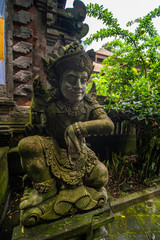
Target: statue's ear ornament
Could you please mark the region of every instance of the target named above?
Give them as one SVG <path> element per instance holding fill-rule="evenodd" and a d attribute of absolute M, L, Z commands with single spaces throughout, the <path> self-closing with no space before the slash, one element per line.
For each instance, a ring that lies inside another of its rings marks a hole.
<path fill-rule="evenodd" d="M 51 56 L 48 59 L 42 58 L 42 62 L 45 75 L 46 75 L 46 79 L 53 88 L 57 88 L 58 86 L 58 81 L 55 69 L 54 68 L 54 64 L 57 59 L 58 59 L 58 55 L 55 54 Z"/>
<path fill-rule="evenodd" d="M 34 102 L 40 106 L 44 106 L 42 107 L 46 106 L 48 97 L 48 91 L 43 85 L 41 81 L 39 76 L 38 76 L 34 79 L 33 84 L 33 88 Z"/>
<path fill-rule="evenodd" d="M 38 76 L 34 79 L 33 84 L 33 93 L 35 97 L 42 96 L 46 95 L 45 94 L 45 90 L 43 86 L 41 80 L 40 82 L 40 77 Z"/>

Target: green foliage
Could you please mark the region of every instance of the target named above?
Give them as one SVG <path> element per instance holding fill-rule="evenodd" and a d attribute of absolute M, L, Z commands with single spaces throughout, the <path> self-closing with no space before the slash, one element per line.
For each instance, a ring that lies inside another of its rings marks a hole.
<path fill-rule="evenodd" d="M 107 167 L 110 172 L 112 172 L 112 176 L 117 183 L 124 181 L 124 175 L 126 179 L 126 177 L 130 177 L 134 175 L 135 171 L 134 170 L 133 163 L 129 161 L 128 157 L 127 156 L 120 153 L 121 154 L 117 154 L 113 152 L 112 153 L 112 157 L 111 161 L 108 160 L 106 164 Z"/>
<path fill-rule="evenodd" d="M 145 16 L 136 19 L 127 23 L 126 28 L 136 24 L 134 32 L 121 28 L 121 27 L 116 18 L 114 18 L 112 13 L 97 4 L 92 4 L 92 3 L 87 6 L 87 14 L 101 20 L 106 26 L 106 28 L 101 29 L 84 41 L 89 45 L 92 41 L 112 37 L 112 41 L 106 43 L 106 46 L 114 49 L 113 55 L 107 58 L 103 62 L 103 67 L 99 74 L 95 74 L 92 76 L 93 80 L 96 83 L 98 95 L 106 96 L 107 103 L 104 107 L 107 112 L 122 112 L 131 117 L 129 118 L 143 124 L 140 125 L 140 131 L 145 131 L 145 125 L 151 133 L 154 126 L 156 129 L 148 139 L 148 144 L 141 144 L 140 142 L 145 141 L 143 136 L 136 136 L 142 138 L 139 142 L 138 150 L 139 150 L 138 154 L 142 161 L 141 172 L 142 178 L 148 176 L 150 171 L 153 173 L 157 171 L 156 164 L 158 158 L 154 149 L 159 149 L 158 140 L 153 139 L 159 139 L 160 125 L 160 46 L 160 37 L 153 23 L 153 19 L 160 16 L 160 6 L 149 13 Z M 159 150 L 156 150 L 158 153 L 159 155 Z"/>
<path fill-rule="evenodd" d="M 155 172 L 158 175 L 160 172 L 160 133 L 159 129 L 155 128 L 156 129 L 152 129 L 152 132 L 148 132 L 150 135 L 150 141 L 144 145 L 143 142 L 144 141 L 141 141 L 141 145 L 139 153 L 140 160 L 139 163 L 140 166 L 139 167 L 141 170 L 139 176 L 140 181 L 142 181 L 148 177 L 152 176 Z"/>
<path fill-rule="evenodd" d="M 116 49 L 111 46 L 109 45 L 111 44 L 106 43 L 102 45 L 102 49 L 103 48 L 113 53 L 113 51 L 114 53 Z"/>
<path fill-rule="evenodd" d="M 147 121 L 151 119 L 154 123 L 156 115 L 160 116 L 160 55 L 159 51 L 160 45 L 160 38 L 152 22 L 152 19 L 160 15 L 160 6 L 142 18 L 137 18 L 136 20 L 128 22 L 126 26 L 130 26 L 137 22 L 138 25 L 133 33 L 121 28 L 116 18 L 114 18 L 112 13 L 97 4 L 92 4 L 92 3 L 87 6 L 88 15 L 101 19 L 107 28 L 105 29 L 101 29 L 96 33 L 90 36 L 85 42 L 88 44 L 95 40 L 101 39 L 109 37 L 115 37 L 110 43 L 106 43 L 107 47 L 111 47 L 115 49 L 114 54 L 103 61 L 103 67 L 99 74 L 93 75 L 93 81 L 95 81 L 97 86 L 97 91 L 99 95 L 107 96 L 107 100 L 110 102 L 115 102 L 114 106 L 109 105 L 105 107 L 108 109 L 113 109 L 119 111 L 132 113 L 134 118 L 141 120 L 145 119 Z"/>
<path fill-rule="evenodd" d="M 112 153 L 112 160 L 111 165 L 108 160 L 107 164 L 107 168 L 109 169 L 112 168 L 113 175 L 114 179 L 118 181 L 119 184 L 122 179 L 122 175 L 126 166 L 127 161 L 126 160 L 126 156 L 120 157 L 122 156 L 115 154 L 117 153 Z"/>

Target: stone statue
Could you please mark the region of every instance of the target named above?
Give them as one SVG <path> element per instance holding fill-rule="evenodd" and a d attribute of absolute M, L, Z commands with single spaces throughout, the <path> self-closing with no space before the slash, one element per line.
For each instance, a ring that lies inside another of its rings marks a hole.
<path fill-rule="evenodd" d="M 40 222 L 57 219 L 72 214 L 85 211 L 103 206 L 107 199 L 107 194 L 104 186 L 105 186 L 108 180 L 108 172 L 106 167 L 98 159 L 95 153 L 86 144 L 85 137 L 93 136 L 108 135 L 113 131 L 114 126 L 111 120 L 96 100 L 96 91 L 94 85 L 88 94 L 86 94 L 86 84 L 92 72 L 93 67 L 92 62 L 87 54 L 79 42 L 74 42 L 69 45 L 59 48 L 58 54 L 54 54 L 47 59 L 43 59 L 44 72 L 52 88 L 46 89 L 42 84 L 39 77 L 36 77 L 33 83 L 33 95 L 31 107 L 30 122 L 26 125 L 26 130 L 29 136 L 21 140 L 18 145 L 22 166 L 26 174 L 24 178 L 25 190 L 20 204 L 22 224 L 26 226 L 32 226 Z"/>

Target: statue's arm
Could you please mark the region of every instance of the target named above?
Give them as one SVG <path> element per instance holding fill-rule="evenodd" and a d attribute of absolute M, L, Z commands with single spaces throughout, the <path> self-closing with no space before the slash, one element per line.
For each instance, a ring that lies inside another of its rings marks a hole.
<path fill-rule="evenodd" d="M 73 127 L 75 131 L 76 135 L 80 134 L 84 137 L 93 136 L 100 136 L 107 135 L 112 133 L 114 129 L 114 125 L 112 121 L 107 115 L 102 108 L 98 108 L 94 110 L 91 115 L 93 115 L 92 116 L 91 120 L 83 122 L 78 122 L 73 124 Z"/>
<path fill-rule="evenodd" d="M 85 129 L 86 127 L 86 134 L 84 131 L 84 137 L 91 136 L 95 135 L 98 136 L 108 135 L 112 133 L 114 129 L 114 125 L 112 121 L 107 115 L 108 114 L 104 114 L 100 115 L 97 119 L 95 119 L 88 121 L 82 123 L 84 127 Z"/>
<path fill-rule="evenodd" d="M 78 150 L 80 151 L 79 139 L 90 136 L 100 136 L 107 135 L 112 133 L 114 129 L 114 125 L 112 121 L 107 115 L 102 108 L 96 108 L 92 113 L 92 119 L 84 122 L 76 122 L 68 127 L 67 128 L 65 132 L 65 136 L 66 144 L 68 138 L 72 141 Z"/>

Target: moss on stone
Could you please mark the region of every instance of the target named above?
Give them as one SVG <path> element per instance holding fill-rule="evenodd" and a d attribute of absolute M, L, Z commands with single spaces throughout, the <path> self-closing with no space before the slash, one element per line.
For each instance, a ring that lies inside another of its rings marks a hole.
<path fill-rule="evenodd" d="M 124 210 L 121 212 L 123 216 L 130 215 L 135 215 L 136 213 L 135 209 L 132 207 L 130 208 L 128 208 Z"/>
<path fill-rule="evenodd" d="M 127 232 L 127 227 L 126 223 L 125 218 L 123 218 L 120 216 L 115 216 L 114 220 L 115 221 L 110 224 L 111 232 L 113 234 L 117 233 L 120 234 L 126 232 Z"/>
<path fill-rule="evenodd" d="M 2 206 L 5 195 L 7 190 L 8 184 L 8 168 L 7 153 L 9 148 L 7 147 L 1 147 L 0 150 L 0 216 L 2 213 Z"/>

